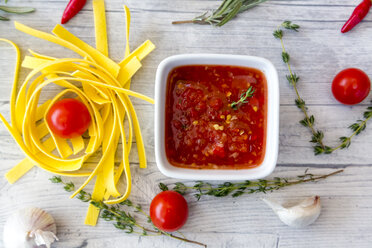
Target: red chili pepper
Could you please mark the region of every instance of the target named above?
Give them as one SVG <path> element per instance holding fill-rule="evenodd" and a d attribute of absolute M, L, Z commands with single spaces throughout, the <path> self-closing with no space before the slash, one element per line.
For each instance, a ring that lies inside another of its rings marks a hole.
<path fill-rule="evenodd" d="M 357 24 L 363 20 L 368 13 L 372 5 L 372 0 L 363 0 L 363 2 L 361 3 L 356 7 L 348 21 L 345 23 L 341 30 L 342 33 L 345 33 L 349 31 L 354 28 Z"/>
<path fill-rule="evenodd" d="M 84 6 L 86 4 L 86 0 L 70 0 L 65 10 L 64 11 L 61 22 L 63 24 L 67 23 L 70 19 L 76 15 Z"/>

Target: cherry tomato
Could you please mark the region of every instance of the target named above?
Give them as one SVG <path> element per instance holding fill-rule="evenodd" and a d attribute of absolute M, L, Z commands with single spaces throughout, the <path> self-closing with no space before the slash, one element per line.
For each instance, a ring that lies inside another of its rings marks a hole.
<path fill-rule="evenodd" d="M 48 125 L 52 132 L 56 135 L 63 138 L 73 138 L 81 135 L 87 130 L 89 126 L 91 121 L 91 117 L 89 112 L 86 106 L 81 102 L 75 99 L 67 98 L 57 102 L 51 107 L 46 116 Z"/>
<path fill-rule="evenodd" d="M 163 191 L 156 196 L 152 201 L 150 207 L 150 216 L 152 221 L 155 226 L 161 230 L 168 232 L 172 232 L 177 230 L 181 228 L 186 222 L 188 217 L 188 206 L 186 201 L 182 195 L 174 191 Z"/>
<path fill-rule="evenodd" d="M 344 104 L 351 105 L 359 103 L 363 101 L 368 95 L 370 91 L 370 87 L 371 83 L 369 78 L 367 74 L 362 71 L 362 70 L 354 68 L 348 68 L 338 73 L 334 79 L 332 85 L 332 91 L 335 98 L 340 102 Z"/>

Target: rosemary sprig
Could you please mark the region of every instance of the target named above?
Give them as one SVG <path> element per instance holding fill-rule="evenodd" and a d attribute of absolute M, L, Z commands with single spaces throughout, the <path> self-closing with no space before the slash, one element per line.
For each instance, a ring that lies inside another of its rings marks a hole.
<path fill-rule="evenodd" d="M 284 21 L 273 33 L 274 37 L 281 41 L 282 51 L 282 60 L 287 66 L 289 73 L 286 77 L 288 81 L 293 87 L 295 91 L 296 95 L 295 103 L 298 108 L 305 114 L 305 118 L 299 122 L 311 131 L 312 135 L 310 142 L 315 144 L 313 147 L 315 155 L 324 154 L 329 154 L 339 149 L 344 149 L 349 147 L 351 143 L 351 139 L 355 136 L 359 134 L 366 128 L 366 124 L 372 117 L 372 107 L 368 107 L 366 112 L 364 112 L 364 120 L 359 120 L 355 123 L 348 127 L 354 132 L 349 136 L 344 136 L 339 138 L 341 143 L 337 146 L 332 148 L 332 147 L 325 145 L 323 141 L 324 137 L 324 132 L 323 132 L 314 128 L 315 120 L 315 116 L 308 114 L 308 108 L 305 102 L 301 97 L 298 90 L 297 85 L 299 80 L 299 76 L 295 73 L 293 71 L 290 64 L 290 56 L 286 50 L 284 44 L 283 37 L 284 33 L 282 28 L 298 32 L 300 26 L 289 21 Z"/>
<path fill-rule="evenodd" d="M 129 234 L 134 233 L 143 236 L 160 236 L 162 235 L 185 242 L 205 247 L 206 248 L 208 246 L 204 244 L 193 240 L 185 239 L 184 234 L 180 233 L 182 237 L 175 235 L 171 233 L 165 232 L 155 227 L 152 223 L 150 216 L 142 209 L 141 205 L 135 204 L 128 199 L 118 204 L 112 205 L 108 205 L 100 201 L 95 201 L 91 198 L 91 194 L 88 193 L 83 190 L 81 190 L 78 195 L 78 199 L 84 202 L 88 202 L 101 210 L 100 218 L 106 221 L 111 221 L 116 228 L 124 231 Z M 65 183 L 60 176 L 55 176 L 49 179 L 53 183 L 65 185 L 64 186 L 65 191 L 69 192 L 73 191 L 75 187 L 72 182 Z M 135 214 L 136 212 L 146 217 L 147 222 L 151 224 L 151 227 L 147 227 L 137 221 Z M 124 207 L 128 208 L 125 210 L 121 209 Z"/>
<path fill-rule="evenodd" d="M 242 103 L 240 104 L 248 103 L 247 98 L 248 98 L 252 97 L 255 91 L 252 87 L 251 85 L 247 90 L 247 91 L 242 93 L 239 100 L 236 102 L 232 102 L 230 105 L 230 107 L 236 110 L 238 108 L 238 104 Z"/>
<path fill-rule="evenodd" d="M 324 179 L 337 174 L 343 172 L 343 170 L 338 170 L 328 174 L 324 175 L 317 176 L 307 172 L 307 169 L 304 174 L 299 176 L 295 179 L 289 179 L 276 177 L 272 180 L 265 180 L 263 179 L 255 181 L 233 182 L 227 182 L 215 186 L 209 183 L 200 181 L 192 186 L 188 186 L 183 183 L 179 182 L 175 183 L 172 190 L 177 192 L 181 194 L 186 194 L 189 190 L 196 191 L 194 195 L 198 201 L 201 197 L 207 195 L 218 197 L 224 197 L 230 195 L 233 197 L 237 197 L 246 194 L 262 193 L 271 192 L 286 187 L 303 183 L 312 182 L 316 182 L 320 180 Z M 159 188 L 164 191 L 170 188 L 166 185 L 162 183 L 159 184 Z"/>
<path fill-rule="evenodd" d="M 217 10 L 212 11 L 208 11 L 199 16 L 198 16 L 191 20 L 183 21 L 175 21 L 171 24 L 182 24 L 186 23 L 203 24 L 207 24 L 217 26 L 222 26 L 232 19 L 238 14 L 256 6 L 257 5 L 268 0 L 224 0 Z"/>

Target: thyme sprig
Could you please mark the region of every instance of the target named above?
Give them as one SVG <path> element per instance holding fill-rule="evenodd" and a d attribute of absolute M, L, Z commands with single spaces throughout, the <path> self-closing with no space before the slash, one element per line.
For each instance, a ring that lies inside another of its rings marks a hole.
<path fill-rule="evenodd" d="M 247 10 L 254 7 L 259 4 L 268 1 L 266 0 L 224 0 L 217 10 L 212 11 L 208 11 L 199 16 L 196 17 L 191 20 L 181 21 L 175 21 L 171 24 L 182 24 L 186 23 L 201 24 L 207 24 L 215 26 L 222 26 L 232 19 L 238 14 Z"/>
<path fill-rule="evenodd" d="M 140 204 L 135 204 L 128 199 L 118 204 L 112 205 L 108 205 L 100 201 L 94 201 L 89 193 L 88 193 L 83 190 L 81 190 L 78 195 L 78 199 L 84 202 L 89 202 L 96 207 L 101 210 L 100 218 L 114 223 L 113 224 L 116 228 L 124 231 L 129 234 L 137 234 L 143 236 L 160 236 L 162 235 L 185 242 L 205 247 L 208 246 L 204 244 L 193 240 L 186 239 L 183 234 L 179 232 L 181 236 L 178 236 L 171 233 L 165 232 L 157 228 L 153 225 L 150 217 L 142 208 Z M 65 185 L 64 186 L 65 191 L 70 192 L 74 190 L 75 186 L 72 182 L 65 183 L 60 176 L 55 176 L 49 179 L 53 183 Z M 147 223 L 152 227 L 148 227 L 138 222 L 135 215 L 137 213 L 143 215 L 147 219 Z M 121 209 L 126 206 L 126 209 Z"/>
<path fill-rule="evenodd" d="M 267 180 L 263 179 L 254 181 L 234 182 L 226 182 L 222 184 L 215 185 L 205 182 L 200 181 L 192 186 L 188 186 L 183 183 L 179 182 L 175 183 L 171 190 L 175 191 L 181 194 L 185 194 L 189 191 L 193 191 L 196 198 L 198 201 L 203 196 L 210 195 L 208 196 L 223 197 L 230 195 L 233 197 L 237 197 L 244 194 L 265 193 L 280 189 L 286 187 L 299 184 L 310 182 L 315 182 L 343 172 L 343 170 L 338 170 L 328 174 L 324 175 L 316 175 L 309 173 L 307 169 L 304 174 L 298 176 L 294 179 L 289 179 L 276 177 L 271 180 Z M 169 190 L 170 186 L 160 183 L 159 188 L 164 191 Z"/>
<path fill-rule="evenodd" d="M 247 98 L 248 98 L 252 97 L 255 91 L 252 87 L 251 85 L 246 91 L 241 94 L 240 99 L 236 102 L 232 102 L 230 105 L 230 107 L 236 110 L 237 109 L 239 104 L 241 104 L 248 103 Z"/>
<path fill-rule="evenodd" d="M 287 66 L 289 74 L 286 77 L 288 81 L 293 87 L 295 91 L 296 95 L 295 103 L 298 108 L 305 114 L 305 118 L 300 121 L 300 124 L 307 128 L 311 131 L 312 135 L 310 142 L 315 144 L 313 147 L 315 155 L 324 154 L 329 154 L 339 149 L 344 149 L 349 147 L 351 143 L 351 139 L 355 136 L 359 134 L 366 128 L 366 124 L 372 117 L 372 107 L 368 107 L 366 112 L 364 112 L 363 119 L 356 122 L 348 127 L 354 132 L 349 136 L 344 136 L 339 138 L 340 143 L 337 147 L 332 147 L 325 145 L 323 141 L 324 137 L 324 132 L 316 129 L 314 126 L 315 124 L 315 119 L 314 115 L 310 115 L 307 107 L 305 101 L 301 97 L 298 90 L 297 85 L 300 78 L 297 74 L 293 72 L 290 63 L 290 56 L 285 48 L 283 39 L 284 33 L 282 28 L 298 32 L 300 26 L 289 21 L 284 21 L 273 33 L 274 37 L 280 40 L 282 48 L 282 60 Z"/>
<path fill-rule="evenodd" d="M 74 191 L 75 187 L 75 185 L 71 182 L 67 183 L 63 182 L 61 177 L 55 176 L 49 179 L 52 183 L 57 183 L 55 184 L 59 183 L 64 185 L 64 187 L 65 191 L 70 192 Z"/>

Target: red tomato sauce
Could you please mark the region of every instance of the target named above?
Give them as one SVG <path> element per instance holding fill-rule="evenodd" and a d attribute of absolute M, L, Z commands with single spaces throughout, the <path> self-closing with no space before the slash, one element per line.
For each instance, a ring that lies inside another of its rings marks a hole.
<path fill-rule="evenodd" d="M 266 138 L 267 100 L 267 83 L 264 74 L 259 70 L 245 67 L 214 65 L 188 65 L 175 68 L 169 73 L 167 85 L 165 138 L 167 159 L 172 165 L 185 168 L 214 169 L 241 169 L 252 168 L 260 165 L 264 159 Z M 247 98 L 245 103 L 239 103 L 233 109 L 231 104 L 239 100 L 251 86 L 254 91 L 253 96 Z"/>

